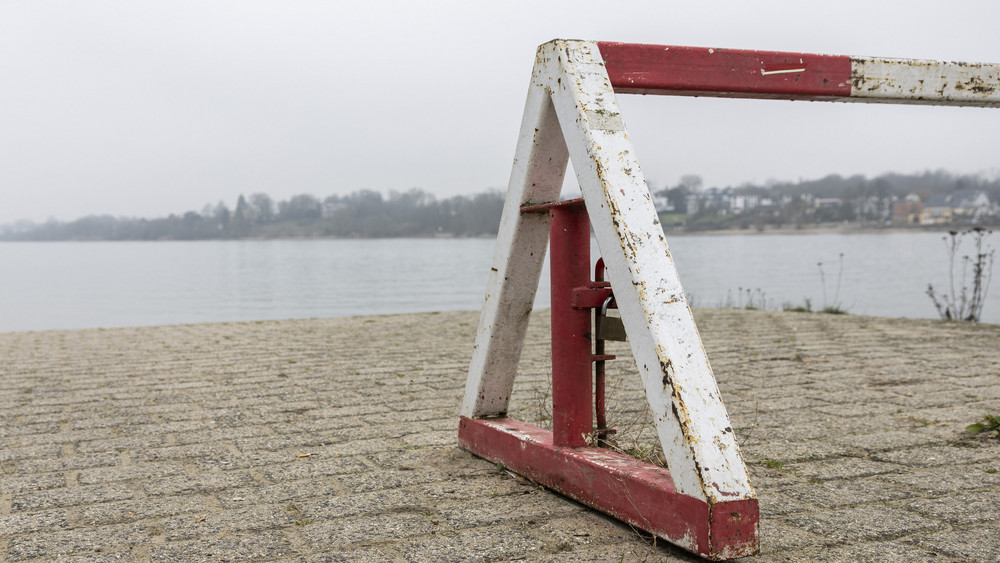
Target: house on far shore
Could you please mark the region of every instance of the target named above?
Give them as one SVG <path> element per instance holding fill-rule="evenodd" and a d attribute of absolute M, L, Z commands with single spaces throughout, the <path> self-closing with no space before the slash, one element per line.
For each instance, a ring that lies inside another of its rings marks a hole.
<path fill-rule="evenodd" d="M 909 225 L 920 224 L 922 219 L 922 214 L 924 210 L 924 205 L 918 198 L 916 202 L 908 200 L 894 203 L 893 205 L 892 224 L 897 225 Z"/>
<path fill-rule="evenodd" d="M 927 201 L 920 216 L 920 224 L 924 225 L 945 224 L 951 223 L 954 216 L 950 201 L 950 195 L 932 195 Z"/>
<path fill-rule="evenodd" d="M 956 218 L 964 222 L 979 223 L 986 217 L 992 214 L 991 203 L 989 195 L 985 191 L 979 190 L 958 190 L 951 195 L 951 202 Z"/>
<path fill-rule="evenodd" d="M 986 192 L 981 190 L 958 190 L 951 194 L 945 195 L 935 195 L 928 199 L 920 216 L 920 223 L 924 225 L 945 224 L 956 221 L 964 223 L 979 223 L 989 216 L 996 215 L 997 211 Z"/>

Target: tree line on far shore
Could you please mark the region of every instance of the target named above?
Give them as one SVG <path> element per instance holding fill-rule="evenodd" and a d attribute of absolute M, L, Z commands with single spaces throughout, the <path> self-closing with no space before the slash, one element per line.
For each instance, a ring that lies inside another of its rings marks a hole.
<path fill-rule="evenodd" d="M 834 174 L 817 180 L 801 180 L 797 182 L 769 182 L 764 186 L 747 184 L 736 187 L 702 189 L 699 176 L 683 176 L 679 184 L 652 193 L 660 200 L 661 220 L 666 228 L 688 231 L 738 229 L 792 226 L 802 228 L 810 225 L 857 224 L 870 228 L 915 226 L 966 225 L 994 226 L 1000 224 L 1000 176 L 955 175 L 944 171 L 929 171 L 921 174 L 884 174 L 874 178 L 857 175 L 846 177 Z"/>
<path fill-rule="evenodd" d="M 0 225 L 0 241 L 105 240 L 184 240 L 304 237 L 377 238 L 381 237 L 488 236 L 497 234 L 505 196 L 498 190 L 440 199 L 418 188 L 403 192 L 392 191 L 387 195 L 365 189 L 346 195 L 333 195 L 323 199 L 305 193 L 278 202 L 262 192 L 239 198 L 233 209 L 223 202 L 179 215 L 152 219 L 115 217 L 108 215 L 89 216 L 72 221 Z M 685 176 L 679 185 L 650 190 L 667 209 L 659 209 L 663 225 L 693 231 L 709 228 L 747 228 L 751 226 L 859 222 L 885 224 L 892 216 L 894 202 L 914 199 L 929 203 L 931 196 L 956 194 L 977 190 L 987 195 L 993 207 L 1000 210 L 1000 179 L 936 171 L 919 174 L 887 174 L 871 179 L 858 175 L 847 177 L 832 175 L 817 180 L 703 189 L 698 176 Z M 991 224 L 1000 219 L 996 214 L 980 218 L 980 224 Z"/>
<path fill-rule="evenodd" d="M 405 192 L 391 192 L 387 197 L 376 191 L 362 190 L 343 196 L 334 195 L 321 200 L 313 195 L 303 194 L 276 202 L 264 192 L 240 197 L 232 210 L 224 202 L 205 206 L 201 212 L 190 211 L 184 214 L 152 219 L 115 217 L 108 215 L 90 216 L 68 222 L 50 221 L 40 224 L 21 223 L 16 225 L 0 226 L 0 240 L 17 241 L 96 240 L 192 240 L 299 237 L 333 237 L 356 238 L 455 236 L 462 237 L 496 235 L 505 197 L 497 190 L 469 196 L 457 196 L 438 200 L 431 194 L 415 188 Z"/>

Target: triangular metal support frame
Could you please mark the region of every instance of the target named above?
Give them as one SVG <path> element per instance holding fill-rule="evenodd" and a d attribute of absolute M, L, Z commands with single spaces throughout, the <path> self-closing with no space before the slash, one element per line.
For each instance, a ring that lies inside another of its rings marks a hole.
<path fill-rule="evenodd" d="M 1000 68 L 996 66 L 756 51 L 744 51 L 556 40 L 538 47 L 462 407 L 459 445 L 698 554 L 717 560 L 756 554 L 759 545 L 757 501 L 716 382 L 621 115 L 614 92 L 629 93 L 810 100 L 989 106 L 1000 106 Z M 522 212 L 522 208 L 558 201 L 569 159 L 572 163 L 652 413 L 670 472 L 637 465 L 627 458 L 598 448 L 556 446 L 544 431 L 505 417 L 549 237 L 549 215 Z"/>

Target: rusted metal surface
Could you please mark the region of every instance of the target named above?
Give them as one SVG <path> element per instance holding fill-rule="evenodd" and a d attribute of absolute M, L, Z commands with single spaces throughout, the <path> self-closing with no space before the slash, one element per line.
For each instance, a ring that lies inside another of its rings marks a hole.
<path fill-rule="evenodd" d="M 669 471 L 602 448 L 563 448 L 553 444 L 552 433 L 510 418 L 479 420 L 461 417 L 458 441 L 462 447 L 490 461 L 503 463 L 506 468 L 643 530 L 648 531 L 694 553 L 713 560 L 725 560 L 756 554 L 759 516 L 756 500 L 733 500 L 710 504 L 701 499 L 682 494 L 675 487 Z"/>

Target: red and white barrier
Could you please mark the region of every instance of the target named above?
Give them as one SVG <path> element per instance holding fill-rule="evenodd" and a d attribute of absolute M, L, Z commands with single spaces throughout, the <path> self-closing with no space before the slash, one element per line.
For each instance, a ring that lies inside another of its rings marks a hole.
<path fill-rule="evenodd" d="M 725 408 L 616 101 L 616 93 L 982 106 L 1000 107 L 1000 65 L 860 58 L 807 54 L 556 40 L 538 47 L 462 407 L 459 440 L 462 447 L 508 467 L 576 499 L 654 533 L 683 548 L 713 559 L 730 559 L 758 552 L 758 504 Z M 521 212 L 558 200 L 569 158 L 573 166 L 654 419 L 670 472 L 584 445 L 575 436 L 558 436 L 505 417 L 549 236 L 550 214 Z M 634 492 L 642 490 L 644 498 L 637 504 Z"/>
<path fill-rule="evenodd" d="M 1000 106 L 1000 65 L 991 64 L 823 55 L 796 53 L 598 42 L 598 47 L 602 55 L 611 84 L 618 93 L 811 100 L 995 107 Z"/>

